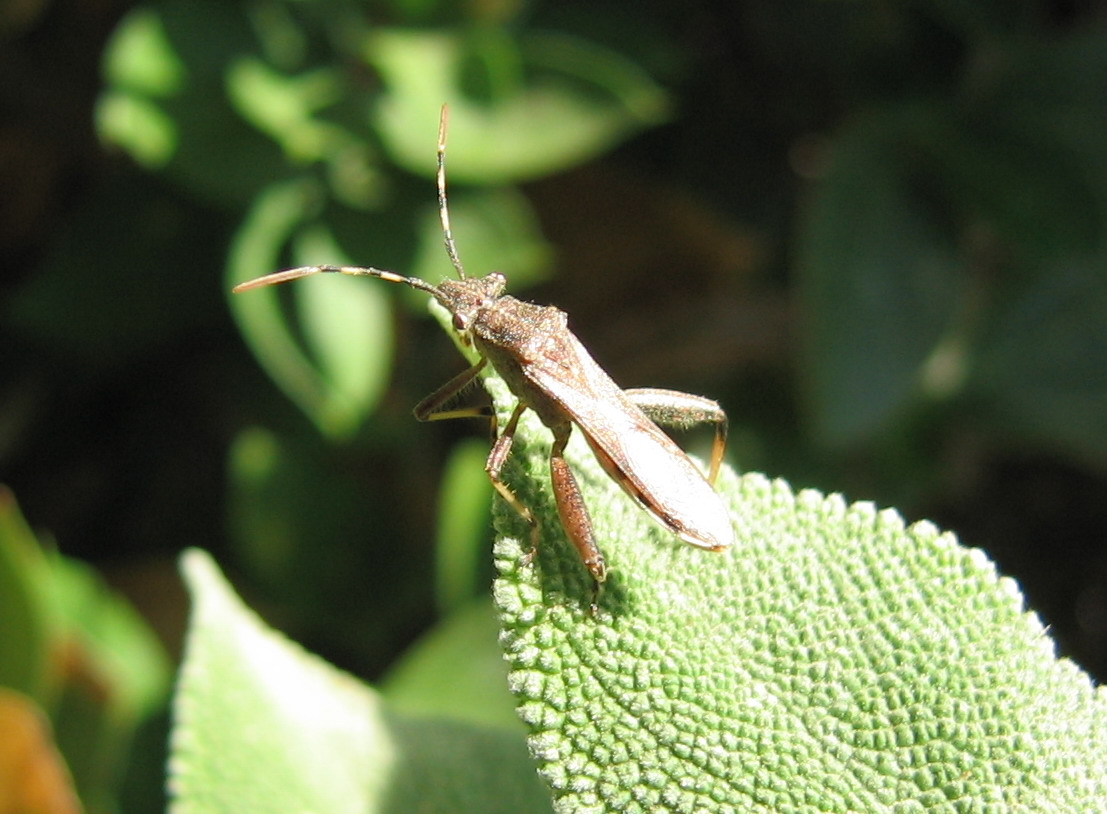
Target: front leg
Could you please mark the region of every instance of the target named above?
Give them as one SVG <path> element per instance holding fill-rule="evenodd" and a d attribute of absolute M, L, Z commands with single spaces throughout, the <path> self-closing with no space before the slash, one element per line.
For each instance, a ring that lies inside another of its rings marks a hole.
<path fill-rule="evenodd" d="M 711 422 L 716 426 L 708 478 L 708 482 L 714 486 L 723 458 L 727 441 L 728 421 L 726 414 L 718 403 L 710 399 L 677 391 L 655 388 L 635 388 L 622 392 L 652 420 L 659 425 L 688 429 L 698 424 Z"/>
<path fill-rule="evenodd" d="M 442 408 L 465 389 L 476 377 L 487 364 L 487 360 L 482 357 L 476 364 L 458 374 L 418 403 L 413 412 L 418 421 L 432 421 L 466 417 L 486 417 L 492 414 L 489 407 L 480 405 L 447 410 Z"/>

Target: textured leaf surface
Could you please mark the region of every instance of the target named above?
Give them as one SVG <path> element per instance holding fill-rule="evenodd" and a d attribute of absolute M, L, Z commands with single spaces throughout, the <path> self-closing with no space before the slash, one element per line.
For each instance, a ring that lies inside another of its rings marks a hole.
<path fill-rule="evenodd" d="M 1104 696 L 1073 663 L 1055 658 L 1053 643 L 1010 579 L 1000 578 L 988 558 L 925 522 L 907 527 L 896 513 L 807 491 L 796 494 L 786 484 L 755 475 L 722 477 L 721 489 L 729 498 L 739 542 L 725 555 L 701 551 L 674 541 L 603 476 L 578 437 L 570 451 L 612 572 L 597 615 L 588 615 L 589 586 L 584 569 L 564 541 L 549 499 L 545 438 L 525 421 L 509 474 L 524 501 L 536 509 L 546 533 L 536 566 L 519 566 L 526 545 L 523 525 L 502 504 L 497 511 L 497 599 L 519 712 L 530 728 L 530 746 L 561 812 L 633 811 L 738 812 L 1107 811 L 1107 713 Z"/>
<path fill-rule="evenodd" d="M 185 556 L 184 569 L 195 604 L 176 702 L 170 785 L 176 814 L 219 812 L 434 812 L 480 811 L 519 814 L 548 810 L 548 798 L 535 776 L 521 743 L 510 735 L 488 729 L 395 714 L 368 688 L 267 628 L 240 602 L 207 556 L 195 551 Z"/>

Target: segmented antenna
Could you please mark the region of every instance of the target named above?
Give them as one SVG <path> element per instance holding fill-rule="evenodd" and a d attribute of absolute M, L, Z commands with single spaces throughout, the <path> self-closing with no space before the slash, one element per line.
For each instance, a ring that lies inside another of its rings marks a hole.
<path fill-rule="evenodd" d="M 437 153 L 437 181 L 439 212 L 445 247 L 451 262 L 460 279 L 466 279 L 466 275 L 462 264 L 459 258 L 451 229 L 447 201 L 445 167 L 446 135 L 448 118 L 448 106 L 444 103 L 441 109 Z"/>

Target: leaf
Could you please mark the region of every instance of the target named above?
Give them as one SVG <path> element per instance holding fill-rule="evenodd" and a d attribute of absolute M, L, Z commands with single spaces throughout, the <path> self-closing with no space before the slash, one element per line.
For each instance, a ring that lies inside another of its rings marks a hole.
<path fill-rule="evenodd" d="M 20 691 L 40 703 L 51 697 L 57 682 L 50 660 L 51 651 L 60 634 L 61 621 L 53 600 L 53 588 L 46 559 L 32 531 L 19 511 L 14 496 L 6 487 L 0 487 L 0 644 L 0 685 Z"/>
<path fill-rule="evenodd" d="M 279 288 L 262 288 L 240 296 L 230 294 L 230 305 L 243 334 L 274 381 L 306 413 L 323 433 L 332 437 L 349 437 L 376 405 L 387 383 L 392 343 L 387 294 L 381 286 L 365 285 L 365 281 L 327 275 L 329 279 L 307 281 L 291 288 L 288 296 L 297 303 L 303 339 L 294 331 L 281 306 Z M 227 287 L 277 269 L 283 246 L 290 240 L 307 263 L 344 262 L 333 239 L 323 226 L 303 226 L 312 185 L 301 183 L 286 183 L 273 186 L 258 197 L 255 207 L 239 230 L 228 262 Z"/>
<path fill-rule="evenodd" d="M 88 810 L 107 810 L 115 806 L 121 771 L 127 762 L 129 747 L 137 726 L 163 704 L 170 674 L 165 656 L 151 631 L 128 603 L 108 589 L 92 568 L 44 549 L 32 533 L 9 492 L 0 487 L 0 683 L 23 693 L 50 715 L 55 739 L 62 756 L 57 767 L 40 737 L 26 727 L 32 724 L 18 702 L 6 709 L 15 717 L 0 721 L 0 745 L 10 738 L 14 751 L 1 759 L 0 775 L 17 759 L 33 760 L 44 773 L 39 780 L 29 779 L 26 793 L 45 794 L 63 806 L 71 777 Z M 0 812 L 8 810 L 3 804 L 4 780 L 0 777 Z"/>
<path fill-rule="evenodd" d="M 529 34 L 516 40 L 494 37 L 473 40 L 435 32 L 381 28 L 374 32 L 364 54 L 380 73 L 387 91 L 376 109 L 373 122 L 393 160 L 412 171 L 427 174 L 427 155 L 434 155 L 438 108 L 446 101 L 450 106 L 451 179 L 503 183 L 532 179 L 579 164 L 606 151 L 630 133 L 665 119 L 667 102 L 664 92 L 639 66 L 599 46 L 565 36 Z M 496 89 L 487 102 L 475 101 L 466 91 L 463 74 L 467 62 L 481 64 Z M 524 74 L 541 73 L 541 79 L 524 80 Z"/>
<path fill-rule="evenodd" d="M 973 112 L 999 132 L 1012 134 L 1023 143 L 1040 145 L 1040 160 L 1064 172 L 1078 171 L 1093 190 L 1102 190 L 1107 178 L 1107 146 L 1102 136 L 1107 123 L 1107 87 L 1097 79 L 1107 67 L 1107 32 L 1100 26 L 1075 27 L 1060 36 L 1038 37 L 1019 42 L 1020 48 L 1011 52 L 1012 59 L 996 77 L 996 83 L 989 93 L 973 101 Z M 1094 211 L 1102 221 L 1107 208 L 1100 199 Z M 1058 159 L 1058 147 L 1069 152 L 1069 160 Z"/>
<path fill-rule="evenodd" d="M 470 189 L 450 196 L 449 207 L 452 231 L 456 237 L 459 254 L 468 273 L 473 276 L 485 275 L 494 269 L 506 274 L 515 290 L 534 283 L 550 267 L 552 252 L 542 234 L 537 217 L 527 198 L 516 189 Z M 418 246 L 408 274 L 430 281 L 455 276 L 443 247 L 442 230 L 437 207 L 426 211 L 419 223 Z M 427 153 L 424 162 L 427 168 L 433 165 L 433 153 Z M 432 186 L 426 186 L 428 204 L 431 200 Z"/>
<path fill-rule="evenodd" d="M 452 448 L 443 473 L 439 494 L 439 516 L 437 525 L 435 594 L 440 612 L 444 615 L 476 597 L 485 595 L 491 574 L 486 554 L 490 540 L 489 515 L 492 487 L 483 470 L 488 453 L 488 442 L 476 439 L 464 439 Z"/>
<path fill-rule="evenodd" d="M 906 528 L 898 514 L 811 491 L 795 493 L 783 482 L 724 473 L 720 486 L 734 518 L 738 544 L 722 555 L 678 543 L 618 489 L 597 465 L 577 432 L 568 450 L 611 570 L 596 616 L 588 614 L 590 579 L 561 531 L 549 493 L 548 436 L 529 415 L 520 425 L 507 477 L 521 499 L 536 512 L 544 534 L 535 565 L 520 565 L 528 545 L 525 525 L 501 502 L 496 509 L 498 579 L 495 586 L 512 689 L 530 731 L 529 744 L 561 812 L 633 811 L 728 812 L 1015 810 L 1041 812 L 1107 811 L 1107 699 L 1073 663 L 1060 659 L 1037 617 L 1026 611 L 1016 583 L 998 576 L 990 560 L 925 521 Z M 501 411 L 511 402 L 496 388 Z"/>
<path fill-rule="evenodd" d="M 512 696 L 507 689 L 507 668 L 497 642 L 499 628 L 495 612 L 486 594 L 456 609 L 410 647 L 382 680 L 381 689 L 383 696 L 400 711 L 470 722 L 484 726 L 504 727 L 517 732 L 521 731 Z"/>
<path fill-rule="evenodd" d="M 870 436 L 903 410 L 923 379 L 926 363 L 952 328 L 964 283 L 961 260 L 951 234 L 913 191 L 894 143 L 917 115 L 924 122 L 929 111 L 908 110 L 874 117 L 844 133 L 833 147 L 830 170 L 821 183 L 802 225 L 799 290 L 805 321 L 805 364 L 810 403 L 816 431 L 828 442 L 842 445 Z"/>
<path fill-rule="evenodd" d="M 988 406 L 988 430 L 1010 432 L 1021 438 L 1031 437 L 1099 468 L 1107 461 L 1107 336 L 1102 329 L 1107 319 L 1107 282 L 1104 278 L 1102 260 L 1095 256 L 1054 261 L 1029 278 L 996 307 L 993 320 L 982 339 L 976 377 L 972 380 L 973 396 Z"/>
<path fill-rule="evenodd" d="M 239 4 L 197 0 L 155 0 L 136 7 L 121 20 L 106 47 L 104 61 L 105 89 L 97 108 L 97 125 L 101 138 L 124 149 L 147 168 L 161 172 L 177 186 L 203 198 L 215 208 L 226 210 L 246 206 L 264 186 L 300 173 L 303 167 L 290 165 L 281 147 L 311 138 L 299 131 L 277 144 L 244 118 L 232 102 L 246 90 L 235 72 L 261 58 L 264 23 Z M 257 121 L 260 106 L 272 111 L 272 82 L 263 100 L 249 112 Z"/>
<path fill-rule="evenodd" d="M 139 725 L 164 708 L 170 682 L 170 666 L 159 642 L 144 621 L 129 603 L 109 590 L 97 572 L 82 562 L 53 556 L 51 563 L 58 607 L 67 624 L 66 639 L 54 646 L 65 655 L 62 662 L 64 683 L 51 711 L 58 745 L 64 755 L 84 805 L 89 811 L 109 811 L 118 807 L 123 777 L 137 759 L 132 745 Z"/>
<path fill-rule="evenodd" d="M 188 551 L 181 564 L 194 604 L 175 708 L 170 784 L 175 814 L 195 814 L 232 811 L 269 812 L 308 811 L 367 814 L 378 812 L 536 812 L 548 810 L 548 797 L 535 779 L 521 742 L 508 734 L 478 727 L 401 715 L 392 711 L 375 692 L 265 627 L 237 598 L 205 553 Z"/>
<path fill-rule="evenodd" d="M 910 144 L 911 158 L 904 161 L 904 170 L 926 179 L 926 191 L 939 192 L 944 209 L 970 222 L 974 228 L 990 228 L 1023 257 L 1042 258 L 1089 250 L 1098 242 L 1101 215 L 1095 184 L 1089 183 L 1086 167 L 1074 161 L 1059 144 L 1046 144 L 1040 137 L 1029 143 L 1023 135 L 988 120 L 979 123 L 944 105 L 923 106 L 902 141 Z"/>
<path fill-rule="evenodd" d="M 82 685 L 81 690 L 89 695 L 98 717 L 97 725 L 125 731 L 107 739 L 126 744 L 138 723 L 164 706 L 170 681 L 170 666 L 161 645 L 147 623 L 131 604 L 112 590 L 92 567 L 78 560 L 56 556 L 51 561 L 58 611 L 65 621 L 71 641 L 67 667 L 69 681 Z M 106 759 L 102 751 L 95 759 L 102 765 Z"/>

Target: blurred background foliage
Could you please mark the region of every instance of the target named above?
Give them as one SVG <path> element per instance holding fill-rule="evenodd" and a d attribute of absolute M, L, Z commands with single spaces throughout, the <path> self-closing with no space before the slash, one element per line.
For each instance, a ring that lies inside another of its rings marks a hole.
<path fill-rule="evenodd" d="M 20 0 L 0 8 L 0 241 L 7 270 L 0 285 L 0 474 L 34 527 L 48 530 L 66 555 L 90 562 L 133 602 L 174 653 L 186 611 L 173 560 L 185 545 L 209 548 L 271 622 L 353 673 L 377 680 L 413 640 L 443 618 L 470 635 L 491 575 L 484 430 L 478 423 L 415 424 L 410 407 L 464 365 L 415 292 L 368 280 L 316 279 L 230 298 L 233 283 L 291 264 L 352 261 L 436 280 L 450 274 L 437 225 L 433 178 L 438 105 L 450 102 L 450 202 L 461 256 L 471 272 L 505 271 L 514 294 L 568 310 L 575 330 L 622 385 L 672 387 L 716 396 L 732 416 L 731 463 L 933 520 L 993 555 L 1049 623 L 1063 651 L 1101 678 L 1107 676 L 1107 133 L 1107 17 L 1101 3 L 1016 0 L 705 0 L 450 3 L 439 0 Z M 158 748 L 143 748 L 130 763 L 123 807 L 146 808 L 163 772 Z M 18 585 L 34 585 L 44 571 L 22 570 Z M 158 743 L 158 722 L 138 737 Z"/>

